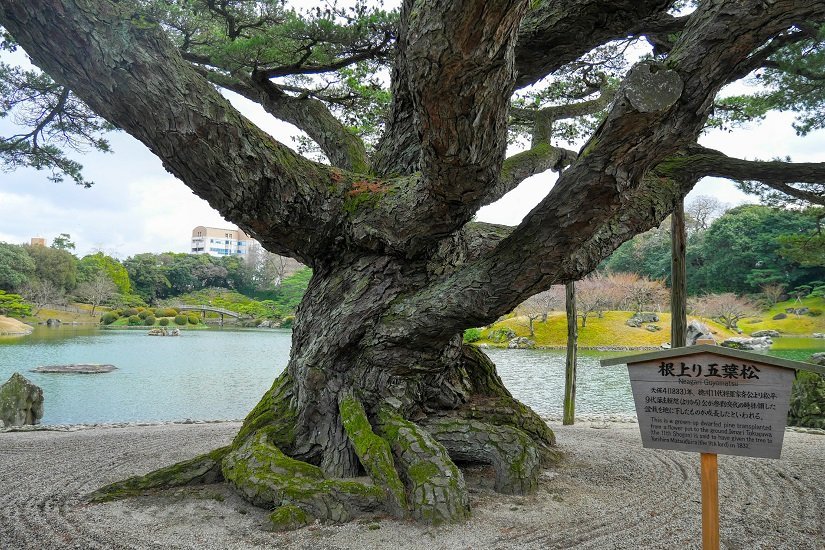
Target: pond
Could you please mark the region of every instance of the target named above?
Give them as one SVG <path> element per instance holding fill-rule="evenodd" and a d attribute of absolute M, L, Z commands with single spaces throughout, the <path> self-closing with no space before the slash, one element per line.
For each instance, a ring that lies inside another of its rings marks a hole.
<path fill-rule="evenodd" d="M 153 421 L 242 419 L 287 365 L 292 333 L 287 330 L 249 330 L 215 329 L 185 332 L 179 337 L 148 337 L 144 330 L 106 330 L 66 327 L 54 329 L 39 326 L 31 336 L 0 339 L 0 384 L 17 370 L 45 391 L 44 424 L 66 424 Z M 560 417 L 564 382 L 564 353 L 560 351 L 487 349 L 486 353 L 495 361 L 500 375 L 513 395 L 545 417 Z M 622 366 L 602 368 L 597 362 L 609 353 L 579 351 L 576 412 L 578 417 L 635 416 L 626 369 Z M 825 351 L 825 341 L 802 338 L 779 338 L 771 353 L 802 361 L 816 351 Z M 93 375 L 30 373 L 36 366 L 71 363 L 111 363 L 119 369 L 111 373 Z"/>

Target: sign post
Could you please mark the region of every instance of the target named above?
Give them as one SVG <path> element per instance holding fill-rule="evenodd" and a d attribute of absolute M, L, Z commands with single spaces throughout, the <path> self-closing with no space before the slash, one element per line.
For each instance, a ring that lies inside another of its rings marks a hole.
<path fill-rule="evenodd" d="M 630 356 L 601 360 L 601 366 L 627 364 L 643 444 L 645 448 L 676 450 L 701 453 L 702 530 L 703 549 L 714 550 L 719 548 L 719 520 L 717 454 L 767 458 L 780 458 L 795 370 L 804 369 L 825 374 L 825 369 L 811 364 L 781 359 L 765 355 L 709 345 L 698 345 Z"/>

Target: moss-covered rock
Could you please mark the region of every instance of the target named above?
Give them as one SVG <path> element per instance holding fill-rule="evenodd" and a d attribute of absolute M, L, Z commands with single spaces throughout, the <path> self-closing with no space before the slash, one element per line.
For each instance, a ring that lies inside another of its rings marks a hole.
<path fill-rule="evenodd" d="M 791 425 L 825 429 L 825 378 L 818 374 L 806 371 L 798 371 L 792 389 L 788 418 L 788 424 Z"/>
<path fill-rule="evenodd" d="M 38 424 L 43 415 L 43 393 L 41 389 L 19 373 L 14 373 L 0 388 L 0 425 L 8 427 Z"/>

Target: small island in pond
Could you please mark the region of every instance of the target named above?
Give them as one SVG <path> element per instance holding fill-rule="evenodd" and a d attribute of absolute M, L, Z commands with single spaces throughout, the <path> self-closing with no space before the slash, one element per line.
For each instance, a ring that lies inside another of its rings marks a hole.
<path fill-rule="evenodd" d="M 95 374 L 112 372 L 118 368 L 109 364 L 71 364 L 69 365 L 52 365 L 40 366 L 30 371 L 38 373 L 58 373 L 81 374 Z"/>

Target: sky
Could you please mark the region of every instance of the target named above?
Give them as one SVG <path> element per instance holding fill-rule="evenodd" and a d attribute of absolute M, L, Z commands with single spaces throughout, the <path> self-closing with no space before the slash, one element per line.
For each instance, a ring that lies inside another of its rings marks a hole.
<path fill-rule="evenodd" d="M 121 259 L 143 252 L 188 252 L 192 229 L 196 226 L 234 227 L 204 201 L 193 194 L 185 185 L 163 169 L 160 161 L 142 144 L 121 131 L 108 135 L 114 153 L 107 154 L 93 151 L 80 157 L 86 179 L 96 183 L 87 190 L 68 180 L 56 184 L 48 180 L 49 173 L 26 169 L 0 174 L 0 241 L 18 244 L 28 242 L 33 237 L 45 237 L 48 242 L 61 233 L 70 234 L 79 256 L 100 251 Z M 791 126 L 792 113 L 774 113 L 763 122 L 750 128 L 726 132 L 715 130 L 702 137 L 699 143 L 740 158 L 761 159 L 789 156 L 796 162 L 825 162 L 825 131 L 814 132 L 803 138 L 796 136 Z M 556 179 L 555 174 L 549 172 L 531 178 L 499 201 L 480 210 L 477 220 L 515 226 L 547 193 Z M 226 93 L 231 102 L 247 117 L 285 145 L 295 146 L 291 138 L 298 131 L 294 127 L 270 117 L 257 105 L 231 93 Z M 730 182 L 717 178 L 704 178 L 687 199 L 697 195 L 710 195 L 731 206 L 757 200 L 742 193 Z M 0 124 L 0 135 L 9 133 L 8 121 Z"/>

